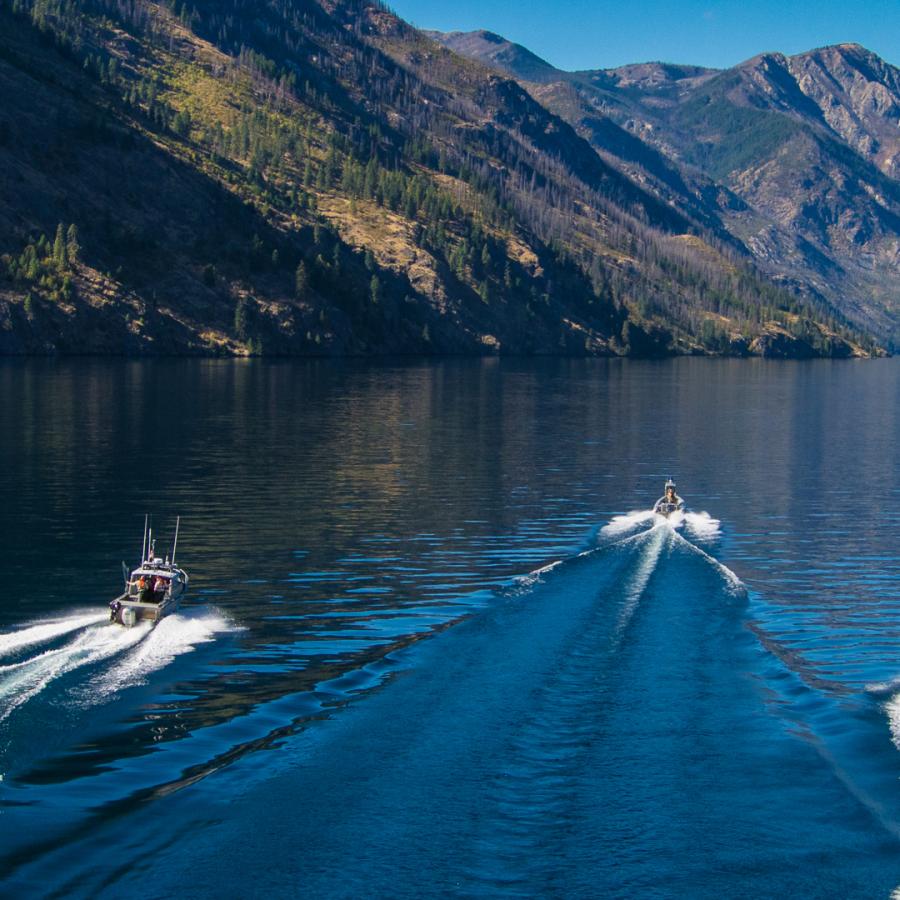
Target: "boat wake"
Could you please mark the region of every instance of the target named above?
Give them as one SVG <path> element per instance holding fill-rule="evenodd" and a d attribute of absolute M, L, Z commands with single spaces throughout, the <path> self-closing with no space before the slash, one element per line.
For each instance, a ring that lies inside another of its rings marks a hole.
<path fill-rule="evenodd" d="M 0 634 L 0 660 L 16 654 L 20 651 L 33 645 L 46 643 L 57 637 L 107 620 L 107 615 L 103 613 L 92 613 L 81 615 L 74 615 L 63 619 L 46 621 L 23 627 L 15 631 L 5 634 Z"/>
<path fill-rule="evenodd" d="M 92 666 L 117 655 L 140 641 L 149 632 L 149 625 L 127 630 L 107 625 L 92 624 L 78 630 L 76 636 L 63 645 L 44 650 L 23 660 L 0 666 L 0 722 L 4 721 L 18 708 L 42 692 L 55 681 L 76 670 Z"/>
<path fill-rule="evenodd" d="M 144 683 L 150 674 L 166 666 L 179 656 L 195 649 L 198 645 L 214 640 L 217 633 L 233 630 L 233 626 L 220 613 L 206 609 L 168 616 L 154 629 L 149 621 L 128 629 L 108 624 L 106 614 L 84 613 L 28 624 L 11 632 L 0 634 L 0 724 L 18 709 L 53 686 L 62 684 L 67 690 L 66 697 L 80 707 L 106 702 L 126 688 Z M 82 674 L 88 678 L 71 685 L 71 679 Z"/>
<path fill-rule="evenodd" d="M 430 893 L 535 896 L 652 893 L 652 886 L 638 881 L 646 856 L 662 859 L 659 884 L 678 877 L 678 861 L 704 844 L 697 831 L 731 829 L 737 799 L 726 790 L 737 782 L 731 767 L 750 771 L 760 761 L 747 750 L 734 752 L 728 736 L 747 733 L 741 700 L 749 686 L 739 674 L 751 636 L 741 628 L 746 592 L 734 575 L 689 539 L 690 532 L 645 517 L 644 527 L 603 534 L 600 545 L 533 571 L 496 596 L 495 601 L 435 639 L 416 644 L 413 677 L 396 679 L 318 727 L 284 740 L 285 757 L 294 763 L 258 782 L 225 812 L 214 843 L 184 851 L 168 844 L 153 869 L 154 884 L 166 894 L 192 866 L 220 863 L 237 885 L 261 885 L 277 895 L 289 888 L 261 862 L 303 845 L 305 863 L 294 884 L 312 895 L 396 894 L 397 884 L 407 885 L 406 897 Z M 690 778 L 711 809 L 701 827 L 678 812 L 686 794 L 679 773 Z M 247 769 L 238 764 L 220 774 L 214 795 L 234 799 L 247 783 Z M 629 831 L 643 837 L 611 866 L 604 850 Z M 642 823 L 673 811 L 670 826 L 648 837 Z M 385 808 L 402 810 L 402 825 L 383 828 Z M 117 887 L 124 894 L 135 886 L 126 872 Z M 296 816 L 296 797 L 303 797 L 305 816 Z M 713 762 L 697 769 L 697 754 Z M 359 790 L 359 772 L 365 773 L 365 790 Z M 245 870 L 230 870 L 238 856 Z M 700 862 L 713 865 L 712 852 Z"/>
<path fill-rule="evenodd" d="M 887 720 L 893 745 L 900 751 L 900 677 L 887 682 L 868 684 L 865 689 L 866 694 L 880 705 Z"/>
<path fill-rule="evenodd" d="M 833 739 L 847 730 L 846 712 L 790 673 L 747 623 L 753 602 L 741 581 L 695 535 L 719 533 L 715 519 L 674 520 L 638 513 L 609 522 L 594 547 L 531 572 L 459 624 L 408 650 L 415 672 L 346 705 L 298 731 L 272 710 L 266 713 L 267 738 L 243 743 L 178 775 L 194 792 L 181 810 L 202 808 L 217 827 L 200 840 L 172 841 L 172 809 L 146 803 L 147 791 L 116 803 L 133 817 L 126 829 L 113 817 L 73 831 L 63 852 L 71 867 L 66 890 L 139 895 L 149 881 L 159 895 L 173 894 L 198 871 L 215 871 L 239 893 L 396 896 L 421 894 L 627 896 L 667 893 L 718 897 L 719 889 L 688 891 L 740 849 L 748 894 L 768 896 L 776 886 L 794 886 L 798 860 L 819 859 L 831 884 L 844 877 L 851 888 L 866 881 L 868 859 L 861 855 L 850 877 L 845 859 L 832 864 L 828 852 L 873 827 L 897 837 L 892 814 L 872 799 L 882 796 L 882 767 L 870 777 L 851 762 L 866 756 Z M 170 618 L 98 667 L 65 695 L 100 703 L 232 627 L 209 610 Z M 59 623 L 33 623 L 16 638 L 34 660 L 102 629 L 96 622 L 67 630 Z M 42 857 L 26 845 L 14 859 L 23 885 L 56 862 L 53 846 Z M 76 865 L 73 847 L 84 836 L 125 861 L 111 877 L 89 853 Z M 825 838 L 810 837 L 810 813 L 820 804 L 837 812 Z M 280 762 L 258 766 L 242 748 L 268 746 L 277 735 Z M 279 868 L 270 861 L 295 859 L 297 845 L 304 847 L 302 866 Z M 153 787 L 153 796 L 175 799 L 173 782 Z M 890 702 L 900 685 L 882 685 L 879 700 Z M 141 834 L 139 850 L 124 835 Z M 385 809 L 398 811 L 386 825 Z"/>
<path fill-rule="evenodd" d="M 649 509 L 616 516 L 600 530 L 600 539 L 611 539 L 620 538 L 650 528 L 667 527 L 686 534 L 691 540 L 707 543 L 715 541 L 721 535 L 721 523 L 706 512 L 676 512 L 667 517 L 658 515 Z"/>
<path fill-rule="evenodd" d="M 189 613 L 173 614 L 162 620 L 155 628 L 108 671 L 94 675 L 87 684 L 72 689 L 71 696 L 84 707 L 106 702 L 127 688 L 147 683 L 149 676 L 173 662 L 177 657 L 193 651 L 200 645 L 214 641 L 217 635 L 239 630 L 220 613 L 213 610 L 193 610 Z"/>

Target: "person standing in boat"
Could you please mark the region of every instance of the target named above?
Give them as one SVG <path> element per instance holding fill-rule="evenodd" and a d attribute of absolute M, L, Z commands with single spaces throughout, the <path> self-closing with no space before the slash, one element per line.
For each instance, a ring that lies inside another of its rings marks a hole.
<path fill-rule="evenodd" d="M 674 481 L 670 477 L 665 484 L 665 494 L 654 504 L 654 513 L 664 515 L 668 515 L 676 511 L 682 511 L 684 508 L 684 501 L 676 492 L 676 486 Z"/>

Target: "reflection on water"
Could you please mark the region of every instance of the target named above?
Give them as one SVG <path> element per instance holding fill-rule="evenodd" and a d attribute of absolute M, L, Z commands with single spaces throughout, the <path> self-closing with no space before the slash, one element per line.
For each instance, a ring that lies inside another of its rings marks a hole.
<path fill-rule="evenodd" d="M 49 847 L 89 816 L 129 815 L 141 800 L 166 795 L 282 742 L 415 661 L 415 644 L 496 603 L 496 592 L 522 574 L 591 546 L 636 525 L 671 473 L 695 514 L 690 538 L 711 549 L 750 585 L 749 623 L 768 662 L 817 690 L 877 709 L 888 742 L 900 667 L 900 571 L 896 537 L 900 519 L 898 367 L 894 361 L 781 364 L 758 361 L 519 361 L 490 359 L 372 366 L 321 361 L 37 361 L 0 364 L 0 674 L 1 826 L 9 829 L 10 860 L 34 850 L 23 829 L 45 828 Z M 163 544 L 176 514 L 183 515 L 178 557 L 192 578 L 184 611 L 149 634 L 113 632 L 95 618 L 119 587 L 119 561 L 137 562 L 144 512 L 153 512 Z M 771 704 L 801 728 L 830 727 L 835 708 L 777 692 Z"/>

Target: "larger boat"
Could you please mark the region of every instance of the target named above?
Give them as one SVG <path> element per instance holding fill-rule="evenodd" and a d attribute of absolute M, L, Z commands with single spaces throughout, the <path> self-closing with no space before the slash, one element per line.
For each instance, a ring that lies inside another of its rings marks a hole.
<path fill-rule="evenodd" d="M 129 572 L 128 567 L 123 563 L 123 574 L 125 578 L 125 588 L 123 593 L 110 602 L 110 622 L 130 627 L 144 621 L 157 622 L 178 609 L 178 605 L 186 590 L 189 580 L 187 573 L 175 565 L 175 559 L 180 521 L 180 516 L 176 520 L 175 536 L 170 556 L 160 557 L 156 555 L 156 543 L 146 517 L 140 566 Z"/>

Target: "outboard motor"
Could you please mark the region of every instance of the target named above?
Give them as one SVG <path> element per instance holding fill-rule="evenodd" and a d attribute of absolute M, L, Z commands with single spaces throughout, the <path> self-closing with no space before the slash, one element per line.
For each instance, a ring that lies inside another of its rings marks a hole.
<path fill-rule="evenodd" d="M 127 627 L 131 627 L 135 625 L 137 621 L 137 615 L 136 610 L 130 607 L 127 607 L 122 610 L 121 619 L 122 624 Z"/>

